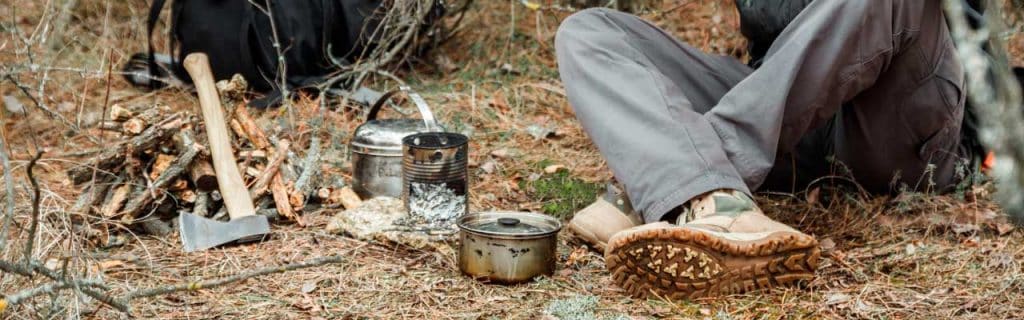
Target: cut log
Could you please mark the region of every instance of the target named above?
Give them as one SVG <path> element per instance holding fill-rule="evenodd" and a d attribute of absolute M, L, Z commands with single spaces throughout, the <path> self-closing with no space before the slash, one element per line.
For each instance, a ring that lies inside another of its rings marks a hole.
<path fill-rule="evenodd" d="M 207 217 L 209 213 L 209 207 L 212 201 L 209 192 L 199 191 L 201 192 L 196 193 L 196 197 L 193 208 L 192 213 L 195 215 L 202 217 Z"/>
<path fill-rule="evenodd" d="M 104 203 L 100 211 L 103 217 L 109 218 L 115 216 L 123 206 L 129 195 L 132 188 L 130 184 L 123 184 L 114 188 L 108 201 Z"/>
<path fill-rule="evenodd" d="M 296 181 L 291 196 L 293 200 L 293 206 L 300 209 L 304 207 L 306 198 L 315 190 L 315 185 L 314 181 L 318 178 L 318 172 L 320 171 L 319 162 L 321 155 L 320 139 L 315 135 L 311 138 L 309 147 L 305 156 L 300 166 L 303 170 L 302 173 Z"/>
<path fill-rule="evenodd" d="M 74 214 L 85 215 L 90 213 L 96 204 L 104 199 L 110 187 L 110 183 L 105 179 L 101 179 L 95 183 L 87 186 L 71 208 L 70 212 Z"/>
<path fill-rule="evenodd" d="M 305 220 L 300 216 L 296 214 L 288 199 L 288 190 L 279 174 L 275 174 L 270 186 L 272 194 L 278 214 L 295 221 L 299 226 L 306 226 Z"/>
<path fill-rule="evenodd" d="M 190 169 L 190 178 L 198 190 L 203 191 L 212 191 L 217 189 L 217 182 L 215 173 L 209 158 L 205 157 L 200 157 L 194 161 Z"/>
<path fill-rule="evenodd" d="M 183 122 L 180 116 L 176 114 L 169 117 L 157 125 L 152 126 L 148 128 L 142 133 L 96 156 L 87 164 L 69 169 L 67 174 L 71 181 L 76 185 L 81 184 L 92 179 L 94 171 L 99 175 L 108 172 L 125 163 L 127 155 L 136 155 L 152 148 L 181 129 Z"/>
<path fill-rule="evenodd" d="M 166 188 L 190 167 L 191 163 L 198 153 L 200 149 L 195 145 L 191 129 L 182 129 L 178 135 L 179 139 L 175 142 L 179 145 L 180 154 L 169 167 L 165 170 L 155 179 L 147 192 L 137 195 L 133 192 L 134 198 L 131 199 L 122 211 L 125 217 L 121 220 L 130 223 L 154 199 L 161 190 Z"/>
<path fill-rule="evenodd" d="M 110 114 L 109 118 L 116 121 L 124 121 L 132 118 L 135 114 L 133 111 L 127 108 L 120 104 L 113 104 L 110 108 Z"/>
<path fill-rule="evenodd" d="M 279 142 L 273 159 L 262 172 L 257 175 L 250 188 L 250 194 L 253 198 L 255 200 L 266 192 L 269 185 L 275 176 L 277 176 L 281 165 L 287 157 L 287 153 L 290 147 L 290 141 L 285 139 L 280 141 Z"/>
<path fill-rule="evenodd" d="M 131 135 L 136 135 L 141 133 L 153 123 L 157 122 L 160 115 L 160 108 L 156 107 L 148 109 L 137 116 L 131 118 L 124 122 L 122 126 L 124 133 Z"/>

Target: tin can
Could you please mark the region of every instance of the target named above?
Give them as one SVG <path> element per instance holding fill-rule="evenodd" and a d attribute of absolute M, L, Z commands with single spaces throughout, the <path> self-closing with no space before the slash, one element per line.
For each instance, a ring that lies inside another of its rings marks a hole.
<path fill-rule="evenodd" d="M 452 227 L 457 219 L 468 212 L 468 137 L 462 134 L 446 132 L 425 132 L 407 136 L 403 140 L 403 200 L 413 224 L 421 227 L 442 229 Z"/>

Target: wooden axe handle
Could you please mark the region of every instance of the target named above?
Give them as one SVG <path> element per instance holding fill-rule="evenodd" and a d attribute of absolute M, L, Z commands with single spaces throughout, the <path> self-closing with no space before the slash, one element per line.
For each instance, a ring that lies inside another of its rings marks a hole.
<path fill-rule="evenodd" d="M 209 146 L 219 188 L 229 215 L 232 220 L 243 217 L 255 215 L 254 206 L 237 166 L 228 132 L 227 125 L 207 55 L 203 53 L 191 53 L 184 59 L 183 64 L 192 79 L 197 91 L 209 141 Z"/>

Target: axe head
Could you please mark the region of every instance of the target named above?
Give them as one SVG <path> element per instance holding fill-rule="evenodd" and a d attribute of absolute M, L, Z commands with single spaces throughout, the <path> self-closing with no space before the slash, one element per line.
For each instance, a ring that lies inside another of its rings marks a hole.
<path fill-rule="evenodd" d="M 233 219 L 228 222 L 222 222 L 182 212 L 179 219 L 179 230 L 182 243 L 185 252 L 204 250 L 221 245 L 236 242 L 244 242 L 258 240 L 270 232 L 268 220 L 265 216 L 255 215 Z"/>

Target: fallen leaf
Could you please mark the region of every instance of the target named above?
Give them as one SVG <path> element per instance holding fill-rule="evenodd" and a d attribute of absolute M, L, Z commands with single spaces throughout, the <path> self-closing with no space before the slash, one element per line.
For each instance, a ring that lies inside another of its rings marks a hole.
<path fill-rule="evenodd" d="M 8 95 L 4 95 L 3 98 L 4 105 L 6 110 L 11 113 L 26 113 L 24 106 L 16 97 Z"/>
<path fill-rule="evenodd" d="M 557 165 L 550 165 L 544 168 L 545 173 L 552 174 L 558 172 L 558 171 L 566 169 L 567 168 L 563 165 L 555 164 Z"/>
<path fill-rule="evenodd" d="M 907 244 L 905 247 L 905 251 L 907 255 L 913 255 L 917 252 L 917 248 L 914 244 L 910 243 L 912 244 Z"/>
<path fill-rule="evenodd" d="M 566 268 L 564 268 L 558 271 L 558 276 L 561 277 L 566 278 L 571 276 L 574 272 L 572 269 Z"/>
<path fill-rule="evenodd" d="M 1004 236 L 1015 230 L 1015 226 L 1013 224 L 1004 222 L 1000 222 L 995 225 L 997 231 L 1000 236 Z"/>
<path fill-rule="evenodd" d="M 534 124 L 526 127 L 525 130 L 526 132 L 535 138 L 535 140 L 539 140 L 550 137 L 555 135 L 555 128 L 538 125 Z"/>
<path fill-rule="evenodd" d="M 504 159 L 509 157 L 510 153 L 508 149 L 502 148 L 503 149 L 498 149 L 491 152 L 490 155 L 496 158 L 500 159 Z"/>
<path fill-rule="evenodd" d="M 481 170 L 488 174 L 494 173 L 496 169 L 497 164 L 494 160 L 489 160 L 480 166 Z"/>
<path fill-rule="evenodd" d="M 820 247 L 823 252 L 830 252 L 835 249 L 836 245 L 836 243 L 830 238 L 825 238 L 819 243 Z"/>
<path fill-rule="evenodd" d="M 964 223 L 954 223 L 950 226 L 952 231 L 958 234 L 964 234 L 975 233 L 980 230 L 980 227 L 974 224 Z"/>
<path fill-rule="evenodd" d="M 105 271 L 113 268 L 120 267 L 125 265 L 124 261 L 120 260 L 106 260 L 98 263 L 98 266 L 100 269 Z"/>
<path fill-rule="evenodd" d="M 302 287 L 301 286 L 301 291 L 303 294 L 307 294 L 313 292 L 317 287 L 317 282 L 315 281 L 310 281 L 305 283 L 304 283 Z"/>
<path fill-rule="evenodd" d="M 817 204 L 819 199 L 820 193 L 820 187 L 816 187 L 807 193 L 806 200 L 807 204 L 812 205 Z"/>
<path fill-rule="evenodd" d="M 851 300 L 851 296 L 844 293 L 831 293 L 826 295 L 826 299 L 825 304 L 829 306 L 832 306 L 840 304 L 845 304 Z"/>

